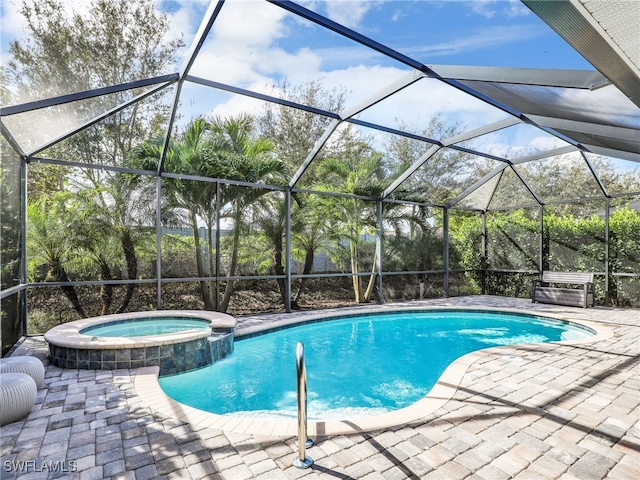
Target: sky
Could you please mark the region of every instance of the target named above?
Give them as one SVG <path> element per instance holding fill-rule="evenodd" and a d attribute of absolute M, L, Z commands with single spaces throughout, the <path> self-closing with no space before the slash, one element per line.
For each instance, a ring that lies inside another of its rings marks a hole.
<path fill-rule="evenodd" d="M 344 0 L 320 1 L 311 0 L 298 2 L 309 9 L 429 66 L 441 64 L 541 68 L 594 69 L 519 0 L 418 0 L 410 1 Z M 264 1 L 248 0 L 226 1 L 190 72 L 195 76 L 268 94 L 278 94 L 273 86 L 285 80 L 294 85 L 310 81 L 320 81 L 328 88 L 340 88 L 347 91 L 347 106 L 369 97 L 380 89 L 411 71 L 409 67 Z M 433 79 L 425 79 L 360 114 L 361 119 L 395 128 L 400 120 L 416 130 L 434 114 L 446 110 L 451 121 L 471 128 L 505 118 L 504 113 Z M 261 101 L 185 83 L 179 116 L 185 121 L 200 113 L 227 116 L 243 112 L 257 113 L 262 107 Z M 182 58 L 186 54 L 209 4 L 208 0 L 153 0 L 169 18 L 173 28 L 166 33 L 168 38 L 182 37 L 187 45 L 181 52 Z M 24 37 L 24 21 L 17 12 L 20 0 L 2 0 L 0 14 L 2 64 L 6 63 L 8 42 Z M 492 148 L 498 151 L 506 149 L 508 143 L 550 145 L 559 143 L 556 139 L 540 132 L 514 128 L 494 138 Z M 68 0 L 78 10 L 86 9 L 88 0 Z"/>

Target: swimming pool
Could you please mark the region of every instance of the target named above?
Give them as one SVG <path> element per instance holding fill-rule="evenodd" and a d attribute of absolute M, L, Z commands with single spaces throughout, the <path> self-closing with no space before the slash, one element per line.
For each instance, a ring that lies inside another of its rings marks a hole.
<path fill-rule="evenodd" d="M 535 316 L 496 312 L 453 310 L 428 310 L 359 315 L 297 326 L 237 341 L 232 355 L 214 365 L 179 375 L 161 377 L 158 382 L 167 395 L 184 404 L 213 413 L 268 418 L 294 418 L 296 413 L 295 346 L 299 340 L 305 344 L 308 379 L 309 419 L 341 419 L 382 414 L 409 406 L 427 395 L 445 369 L 458 358 L 470 352 L 494 346 L 572 340 L 588 337 L 596 332 L 581 326 Z"/>

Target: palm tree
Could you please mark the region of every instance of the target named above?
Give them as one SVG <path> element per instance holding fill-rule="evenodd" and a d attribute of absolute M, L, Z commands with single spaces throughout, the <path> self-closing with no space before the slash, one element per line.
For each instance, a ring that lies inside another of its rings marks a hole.
<path fill-rule="evenodd" d="M 148 223 L 149 219 L 154 217 L 156 207 L 155 198 L 156 192 L 155 185 L 150 182 L 145 182 L 139 177 L 131 175 L 119 175 L 112 178 L 108 185 L 110 195 L 113 199 L 113 210 L 110 210 L 113 233 L 119 242 L 127 267 L 127 278 L 131 280 L 136 279 L 138 274 L 138 257 L 136 249 L 149 230 Z M 128 284 L 125 295 L 116 313 L 121 313 L 125 311 L 134 293 L 136 284 Z"/>
<path fill-rule="evenodd" d="M 112 280 L 112 267 L 124 257 L 127 268 L 127 278 L 132 281 L 138 277 L 138 257 L 136 248 L 144 238 L 145 231 L 149 231 L 148 220 L 153 217 L 155 189 L 149 184 L 145 184 L 140 177 L 126 174 L 105 176 L 101 181 L 102 187 L 85 187 L 78 192 L 73 202 L 77 215 L 74 221 L 74 227 L 76 243 L 87 251 L 98 267 L 101 280 Z M 106 284 L 101 286 L 102 315 L 108 314 L 113 300 L 113 290 L 112 285 Z M 127 284 L 124 297 L 114 312 L 119 313 L 126 311 L 136 289 L 136 284 Z"/>
<path fill-rule="evenodd" d="M 281 196 L 274 197 L 266 196 L 264 200 L 259 202 L 255 220 L 259 226 L 262 236 L 271 248 L 270 262 L 276 275 L 281 276 L 285 275 L 285 245 L 284 241 L 286 230 L 286 213 L 285 204 Z M 279 277 L 276 281 L 284 306 L 286 304 L 286 295 L 285 280 Z"/>
<path fill-rule="evenodd" d="M 397 177 L 405 165 L 390 165 L 383 154 L 377 151 L 365 140 L 350 138 L 347 132 L 345 147 L 339 156 L 331 157 L 320 162 L 318 169 L 319 176 L 324 176 L 325 182 L 317 187 L 318 190 L 335 191 L 376 198 L 380 197 L 392 179 Z M 376 231 L 377 217 L 373 203 L 358 198 L 340 197 L 325 197 L 322 216 L 330 219 L 332 226 L 327 231 L 333 231 L 334 248 L 348 257 L 350 265 L 355 298 L 357 303 L 370 300 L 374 292 L 378 252 L 376 248 L 372 256 L 371 269 L 367 286 L 363 291 L 359 275 L 363 256 L 364 239 L 367 233 Z M 387 203 L 383 211 L 383 224 L 395 231 L 398 237 L 402 228 L 408 227 L 411 233 L 428 231 L 425 219 L 427 212 L 423 209 L 412 208 L 408 209 L 401 204 Z M 342 243 L 345 239 L 349 242 L 347 252 Z"/>
<path fill-rule="evenodd" d="M 365 196 L 379 196 L 389 182 L 384 179 L 384 160 L 381 154 L 374 151 L 365 141 L 350 141 L 343 153 L 338 157 L 330 157 L 321 162 L 318 167 L 319 176 L 325 178 L 325 182 L 316 188 L 321 191 L 336 191 Z M 376 221 L 375 211 L 361 199 L 346 197 L 326 197 L 324 204 L 326 211 L 333 224 L 334 245 L 338 253 L 345 253 L 349 260 L 356 304 L 368 301 L 373 290 L 373 280 L 370 280 L 368 289 L 363 293 L 359 274 L 361 269 L 361 250 L 364 235 L 368 229 L 375 229 Z M 344 252 L 343 240 L 348 241 L 348 251 Z"/>
<path fill-rule="evenodd" d="M 312 272 L 315 254 L 324 248 L 324 240 L 327 236 L 328 228 L 328 218 L 323 211 L 323 205 L 321 197 L 315 194 L 296 196 L 295 208 L 292 217 L 292 257 L 303 263 L 302 275 L 297 286 L 297 290 L 292 299 L 292 306 L 297 307 L 304 290 L 307 276 Z"/>
<path fill-rule="evenodd" d="M 68 214 L 65 204 L 65 194 L 56 194 L 50 198 L 44 195 L 36 202 L 30 203 L 27 207 L 27 251 L 31 262 L 46 266 L 47 272 L 45 281 L 52 282 L 70 282 L 65 265 L 74 258 L 75 252 L 69 234 L 72 230 L 67 220 L 75 216 Z M 81 319 L 87 316 L 79 300 L 74 287 L 69 285 L 59 287 L 71 303 L 74 309 Z"/>
<path fill-rule="evenodd" d="M 253 117 L 243 115 L 232 118 L 217 118 L 212 121 L 212 129 L 215 136 L 211 146 L 212 160 L 216 160 L 223 168 L 226 179 L 255 184 L 261 183 L 284 184 L 285 164 L 273 156 L 274 144 L 268 139 L 253 136 Z M 233 223 L 232 236 L 232 249 L 227 277 L 234 277 L 238 264 L 238 255 L 241 233 L 243 228 L 244 216 L 250 206 L 256 203 L 269 190 L 257 188 L 248 188 L 238 185 L 226 184 L 221 187 L 221 203 L 223 207 L 222 216 L 231 219 Z M 228 278 L 220 307 L 221 311 L 226 312 L 234 287 L 234 281 Z"/>
<path fill-rule="evenodd" d="M 189 122 L 177 141 L 169 143 L 164 165 L 166 171 L 216 179 L 226 179 L 250 183 L 271 182 L 283 183 L 278 179 L 284 170 L 284 164 L 272 156 L 273 144 L 264 138 L 253 138 L 253 117 L 243 115 L 227 119 L 215 118 L 210 121 L 199 117 Z M 167 194 L 164 204 L 167 210 L 178 213 L 183 212 L 186 220 L 193 230 L 198 277 L 215 276 L 215 256 L 221 254 L 215 250 L 213 241 L 217 220 L 217 203 L 220 207 L 220 218 L 229 218 L 233 223 L 231 257 L 227 276 L 234 277 L 238 264 L 238 252 L 244 215 L 250 205 L 254 204 L 267 190 L 256 188 L 247 188 L 237 185 L 223 183 L 220 187 L 220 198 L 217 198 L 217 190 L 212 183 L 166 178 Z M 145 143 L 134 149 L 130 158 L 132 165 L 146 169 L 157 168 L 162 150 L 161 141 Z M 228 279 L 222 301 L 218 303 L 218 294 L 215 282 L 200 281 L 201 293 L 206 309 L 226 311 L 233 291 L 233 281 Z M 198 227 L 200 220 L 205 224 L 208 234 L 208 265 L 205 261 Z"/>
<path fill-rule="evenodd" d="M 194 240 L 197 275 L 201 278 L 215 275 L 213 235 L 216 225 L 216 188 L 210 183 L 184 180 L 175 178 L 165 178 L 167 188 L 163 190 L 163 218 L 170 223 L 186 223 L 191 227 Z M 198 117 L 189 122 L 176 141 L 170 142 L 165 158 L 164 167 L 165 171 L 204 177 L 219 178 L 224 175 L 218 162 L 212 161 L 212 135 L 211 124 L 202 117 Z M 129 159 L 130 166 L 156 170 L 161 157 L 163 144 L 159 138 L 140 145 L 132 150 Z M 201 296 L 207 310 L 217 310 L 217 298 L 215 282 L 201 280 L 200 284 Z M 208 234 L 208 262 L 204 259 L 203 245 L 199 231 L 199 220 L 205 223 Z"/>

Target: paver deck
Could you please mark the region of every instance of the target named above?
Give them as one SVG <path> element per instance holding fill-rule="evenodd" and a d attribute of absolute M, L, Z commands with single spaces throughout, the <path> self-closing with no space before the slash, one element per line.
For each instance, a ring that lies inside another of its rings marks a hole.
<path fill-rule="evenodd" d="M 636 480 L 640 477 L 640 310 L 603 308 L 583 309 L 532 303 L 528 300 L 488 296 L 476 296 L 398 303 L 398 307 L 433 306 L 486 306 L 534 311 L 599 323 L 614 331 L 614 335 L 604 340 L 576 345 L 544 344 L 499 347 L 477 357 L 468 367 L 451 399 L 423 417 L 380 430 L 319 436 L 308 452 L 315 464 L 305 471 L 292 466 L 295 454 L 294 437 L 239 433 L 164 414 L 144 401 L 135 388 L 136 370 L 97 371 L 59 369 L 46 363 L 47 345 L 41 337 L 26 338 L 13 355 L 34 355 L 45 361 L 46 375 L 34 407 L 26 419 L 0 428 L 1 478 L 149 479 L 153 478 L 242 480 L 247 479 L 471 479 L 475 480 L 526 479 L 589 479 Z M 320 313 L 316 312 L 239 317 L 238 329 L 292 317 Z M 354 311 L 375 310 L 377 306 L 352 307 Z"/>

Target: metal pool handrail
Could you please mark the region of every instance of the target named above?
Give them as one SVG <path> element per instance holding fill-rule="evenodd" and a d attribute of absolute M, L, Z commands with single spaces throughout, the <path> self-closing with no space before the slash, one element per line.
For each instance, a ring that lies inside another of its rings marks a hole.
<path fill-rule="evenodd" d="M 313 442 L 307 438 L 307 380 L 304 356 L 304 346 L 302 342 L 298 342 L 296 352 L 297 386 L 298 442 L 297 440 L 298 450 L 298 454 L 293 461 L 293 465 L 302 469 L 310 467 L 313 463 L 312 459 L 306 456 L 306 448 L 312 446 Z"/>

